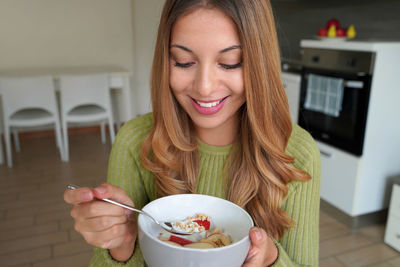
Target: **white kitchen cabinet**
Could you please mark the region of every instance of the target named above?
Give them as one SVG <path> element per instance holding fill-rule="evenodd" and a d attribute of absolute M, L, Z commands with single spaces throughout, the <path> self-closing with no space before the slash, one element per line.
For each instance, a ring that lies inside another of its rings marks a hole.
<path fill-rule="evenodd" d="M 380 216 L 377 214 L 388 206 L 386 194 L 387 181 L 392 176 L 400 173 L 400 167 L 398 154 L 400 146 L 400 125 L 397 114 L 400 114 L 400 107 L 399 103 L 400 95 L 399 85 L 400 81 L 400 70 L 399 66 L 400 56 L 400 42 L 351 41 L 345 42 L 331 42 L 316 40 L 302 40 L 300 47 L 305 48 L 352 51 L 361 52 L 373 52 L 375 55 L 369 100 L 364 139 L 363 151 L 361 156 L 355 156 L 323 142 L 318 142 L 321 149 L 336 151 L 333 157 L 339 160 L 321 157 L 321 198 L 345 213 L 353 219 L 363 219 L 362 215 Z M 361 64 L 361 62 L 348 61 L 347 64 Z M 361 72 L 356 75 L 362 76 L 366 74 Z M 339 62 L 340 58 L 331 59 Z M 391 121 L 391 117 L 396 119 Z"/>
<path fill-rule="evenodd" d="M 359 170 L 361 163 L 361 159 L 341 150 L 328 145 L 322 142 L 316 141 L 318 147 L 321 155 L 321 196 L 326 201 L 327 201 L 337 208 L 338 208 L 349 214 L 353 214 L 355 199 L 354 192 L 359 181 Z"/>
<path fill-rule="evenodd" d="M 385 233 L 385 243 L 386 243 L 395 249 L 399 251 L 400 251 L 400 185 L 394 183 L 393 187 L 389 210 L 388 217 L 387 225 Z"/>
<path fill-rule="evenodd" d="M 300 98 L 300 92 L 301 78 L 299 74 L 290 73 L 286 72 L 282 72 L 282 80 L 288 99 L 290 111 L 290 114 L 293 122 L 297 123 L 298 121 L 299 106 Z"/>

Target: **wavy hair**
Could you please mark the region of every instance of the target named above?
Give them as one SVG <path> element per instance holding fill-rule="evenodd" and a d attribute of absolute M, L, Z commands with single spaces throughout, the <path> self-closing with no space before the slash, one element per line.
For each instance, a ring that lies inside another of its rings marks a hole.
<path fill-rule="evenodd" d="M 191 119 L 176 100 L 169 86 L 169 55 L 171 30 L 178 17 L 200 8 L 218 8 L 230 17 L 236 25 L 243 52 L 243 74 L 246 103 L 238 110 L 241 121 L 237 138 L 237 145 L 231 151 L 224 169 L 227 199 L 248 210 L 256 225 L 266 230 L 269 235 L 278 238 L 282 237 L 285 231 L 292 226 L 292 221 L 281 208 L 282 199 L 288 194 L 287 183 L 293 180 L 305 181 L 311 178 L 306 172 L 293 167 L 294 158 L 284 153 L 292 130 L 287 98 L 280 77 L 280 54 L 272 9 L 268 0 L 167 0 L 164 6 L 159 26 L 152 69 L 151 90 L 154 124 L 152 129 L 142 144 L 141 159 L 143 166 L 154 173 L 158 197 L 183 193 L 195 193 L 199 164 L 196 135 Z"/>

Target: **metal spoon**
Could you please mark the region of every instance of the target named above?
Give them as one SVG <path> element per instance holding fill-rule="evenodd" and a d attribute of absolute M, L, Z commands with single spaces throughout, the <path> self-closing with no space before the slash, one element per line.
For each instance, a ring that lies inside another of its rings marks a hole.
<path fill-rule="evenodd" d="M 137 209 L 131 206 L 123 204 L 113 200 L 105 198 L 101 199 L 98 199 L 127 209 L 141 214 L 148 217 L 149 218 L 162 228 L 169 232 L 182 235 L 190 235 L 191 233 L 186 232 L 182 232 L 174 229 L 171 222 L 160 222 L 154 218 L 149 214 L 146 212 L 142 210 Z M 70 184 L 66 187 L 69 189 L 73 189 L 72 190 L 80 188 L 80 186 Z"/>

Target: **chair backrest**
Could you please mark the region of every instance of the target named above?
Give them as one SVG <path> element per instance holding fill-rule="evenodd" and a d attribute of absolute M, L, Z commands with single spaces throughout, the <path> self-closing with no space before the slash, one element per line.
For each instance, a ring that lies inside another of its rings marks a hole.
<path fill-rule="evenodd" d="M 50 76 L 33 76 L 31 77 L 4 77 L 0 78 L 0 90 L 2 98 L 4 116 L 7 120 L 12 114 L 24 109 L 37 108 L 43 109 L 53 114 L 58 114 L 53 78 Z"/>
<path fill-rule="evenodd" d="M 86 105 L 96 105 L 101 107 L 107 110 L 111 110 L 111 104 L 108 74 L 102 74 L 76 75 L 64 75 L 60 76 L 60 84 L 61 100 L 62 112 L 65 114 L 75 108 L 79 106 Z"/>

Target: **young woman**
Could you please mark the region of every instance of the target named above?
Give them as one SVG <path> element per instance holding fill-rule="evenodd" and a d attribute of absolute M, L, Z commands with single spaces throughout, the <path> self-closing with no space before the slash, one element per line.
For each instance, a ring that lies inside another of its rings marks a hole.
<path fill-rule="evenodd" d="M 251 215 L 256 225 L 250 232 L 251 247 L 243 267 L 280 266 L 318 266 L 318 241 L 320 166 L 318 149 L 309 134 L 291 122 L 285 93 L 281 82 L 279 52 L 273 16 L 269 2 L 265 0 L 166 0 L 160 23 L 153 64 L 151 84 L 153 113 L 142 116 L 126 123 L 119 133 L 112 150 L 109 164 L 108 183 L 94 189 L 86 188 L 65 192 L 64 197 L 67 203 L 74 204 L 71 214 L 75 221 L 75 228 L 88 243 L 97 247 L 90 266 L 145 266 L 137 240 L 135 217 L 121 208 L 93 199 L 107 197 L 141 208 L 150 201 L 162 196 L 184 193 L 201 193 L 225 198 L 245 208 Z"/>

